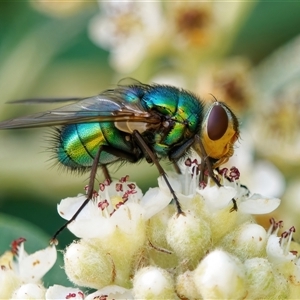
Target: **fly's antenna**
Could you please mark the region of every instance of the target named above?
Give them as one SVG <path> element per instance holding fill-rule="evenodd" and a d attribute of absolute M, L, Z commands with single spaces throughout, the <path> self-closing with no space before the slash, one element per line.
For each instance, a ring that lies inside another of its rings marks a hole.
<path fill-rule="evenodd" d="M 210 93 L 209 94 L 214 98 L 215 102 L 219 102 L 218 101 L 214 95 Z"/>

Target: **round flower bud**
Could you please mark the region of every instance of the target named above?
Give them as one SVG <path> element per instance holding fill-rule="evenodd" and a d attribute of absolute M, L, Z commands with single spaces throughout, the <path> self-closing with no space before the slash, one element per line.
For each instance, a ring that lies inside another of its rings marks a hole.
<path fill-rule="evenodd" d="M 170 245 L 180 259 L 188 259 L 190 266 L 196 266 L 199 260 L 203 257 L 207 250 L 207 249 L 211 242 L 211 233 L 209 225 L 206 221 L 197 217 L 190 211 L 185 211 L 184 214 L 176 214 L 169 220 L 168 225 L 166 232 L 166 236 L 168 244 Z"/>
<path fill-rule="evenodd" d="M 200 293 L 198 291 L 194 281 L 193 272 L 191 271 L 187 271 L 184 273 L 179 275 L 176 280 L 176 292 L 180 297 L 180 299 L 200 299 L 201 297 Z"/>
<path fill-rule="evenodd" d="M 265 255 L 265 250 L 267 242 L 267 234 L 264 228 L 257 224 L 246 223 L 241 225 L 232 232 L 228 234 L 221 240 L 220 244 L 223 249 L 239 257 L 243 261 L 248 258 L 257 257 Z"/>
<path fill-rule="evenodd" d="M 99 247 L 93 247 L 92 244 L 88 243 L 84 240 L 80 240 L 79 242 L 75 242 L 70 245 L 66 250 L 64 255 L 64 259 L 65 271 L 70 281 L 71 281 L 77 285 L 82 286 L 98 289 L 108 285 L 113 284 L 115 275 L 114 263 L 110 256 Z"/>
<path fill-rule="evenodd" d="M 150 266 L 140 269 L 135 275 L 133 281 L 133 289 L 134 299 L 174 299 L 176 298 L 173 279 L 171 275 L 165 270 L 157 267 Z"/>
<path fill-rule="evenodd" d="M 282 284 L 278 286 L 276 277 L 281 275 L 274 273 L 271 263 L 267 259 L 263 258 L 252 258 L 245 261 L 244 264 L 246 269 L 246 273 L 248 285 L 248 293 L 247 297 L 250 299 L 280 299 L 286 298 L 287 294 L 287 288 L 282 288 Z M 277 297 L 278 293 L 278 287 L 280 286 L 281 293 L 279 298 Z"/>
<path fill-rule="evenodd" d="M 244 299 L 247 294 L 245 271 L 243 264 L 239 260 L 239 259 L 222 250 L 215 250 L 204 258 L 194 271 L 194 281 L 198 291 L 204 299 Z"/>
<path fill-rule="evenodd" d="M 44 299 L 46 290 L 45 289 L 42 285 L 31 283 L 27 284 L 24 284 L 15 291 L 12 296 L 13 299 L 19 299 L 26 300 L 26 299 L 30 300 L 37 299 Z"/>

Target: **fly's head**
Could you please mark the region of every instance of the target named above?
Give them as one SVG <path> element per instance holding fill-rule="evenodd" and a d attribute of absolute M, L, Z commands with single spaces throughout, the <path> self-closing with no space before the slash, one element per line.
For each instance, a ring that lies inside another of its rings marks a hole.
<path fill-rule="evenodd" d="M 205 153 L 201 153 L 201 157 L 205 156 L 213 159 L 214 161 L 213 168 L 216 168 L 223 164 L 227 162 L 234 152 L 234 143 L 238 140 L 239 134 L 239 124 L 237 118 L 234 114 L 223 102 L 215 101 L 209 108 L 203 120 L 202 125 L 200 137 Z"/>

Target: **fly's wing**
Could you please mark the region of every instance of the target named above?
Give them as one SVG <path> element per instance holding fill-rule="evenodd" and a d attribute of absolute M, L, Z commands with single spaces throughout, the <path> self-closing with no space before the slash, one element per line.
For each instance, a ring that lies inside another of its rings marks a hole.
<path fill-rule="evenodd" d="M 113 122 L 118 121 L 141 122 L 154 124 L 158 124 L 160 120 L 155 114 L 146 111 L 141 104 L 141 101 L 137 101 L 133 103 L 124 100 L 122 96 L 122 91 L 109 91 L 93 97 L 88 98 L 60 108 L 9 120 L 0 122 L 0 129 L 6 129 L 29 128 L 70 124 L 81 123 L 102 122 L 109 121 Z"/>
<path fill-rule="evenodd" d="M 74 97 L 68 97 L 64 98 L 34 98 L 18 100 L 11 101 L 6 104 L 37 104 L 54 103 L 58 103 L 73 102 L 80 101 L 86 99 L 87 97 L 82 98 Z"/>

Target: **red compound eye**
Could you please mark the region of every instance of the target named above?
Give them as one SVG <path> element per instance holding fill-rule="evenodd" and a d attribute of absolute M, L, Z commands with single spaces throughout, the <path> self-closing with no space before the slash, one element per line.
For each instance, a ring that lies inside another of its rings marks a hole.
<path fill-rule="evenodd" d="M 211 110 L 209 114 L 207 125 L 207 129 L 208 137 L 212 140 L 219 140 L 225 133 L 228 127 L 228 123 L 229 123 L 227 114 L 225 110 L 221 104 L 217 102 Z"/>

